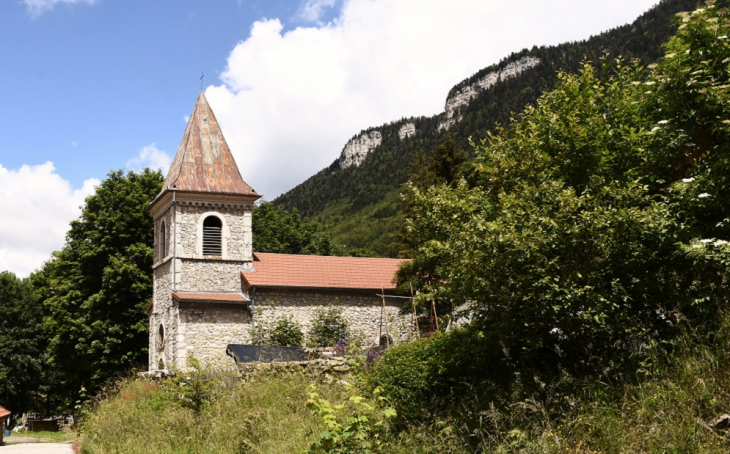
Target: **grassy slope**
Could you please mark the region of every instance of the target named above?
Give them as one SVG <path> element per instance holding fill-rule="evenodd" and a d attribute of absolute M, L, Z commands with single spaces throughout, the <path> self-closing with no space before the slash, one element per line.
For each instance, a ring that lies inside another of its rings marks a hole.
<path fill-rule="evenodd" d="M 437 419 L 430 425 L 405 426 L 389 435 L 390 446 L 383 453 L 468 453 L 472 452 L 571 453 L 683 453 L 726 453 L 729 447 L 722 434 L 709 427 L 714 417 L 730 411 L 730 356 L 723 349 L 687 344 L 677 349 L 672 358 L 658 360 L 656 365 L 643 372 L 642 378 L 609 384 L 594 382 L 575 386 L 570 398 L 574 407 L 556 415 L 545 400 L 525 399 L 507 402 L 508 411 L 485 408 L 478 416 L 490 429 L 463 431 L 469 417 L 465 412 L 459 419 Z M 81 452 L 89 454 L 133 453 L 304 453 L 324 428 L 306 407 L 307 391 L 311 379 L 300 374 L 264 376 L 209 391 L 210 402 L 197 417 L 192 410 L 180 406 L 176 391 L 170 384 L 131 380 L 122 383 L 117 391 L 100 402 L 85 420 L 82 430 Z M 337 382 L 329 385 L 320 382 L 317 386 L 321 395 L 333 402 L 341 402 L 347 395 L 345 387 Z"/>
<path fill-rule="evenodd" d="M 336 241 L 351 247 L 370 249 L 381 255 L 396 256 L 398 251 L 390 246 L 392 242 L 391 236 L 396 227 L 397 197 L 401 184 L 407 180 L 411 159 L 417 149 L 432 150 L 443 140 L 443 135 L 436 131 L 441 116 L 402 119 L 364 131 L 379 130 L 384 138 L 381 146 L 371 153 L 360 167 L 339 170 L 337 161 L 273 201 L 276 205 L 298 209 L 301 213 L 325 224 Z M 506 58 L 498 64 L 487 67 L 452 88 L 452 92 L 511 62 L 528 55 L 536 56 L 543 60 L 541 64 L 513 79 L 502 82 L 483 92 L 460 112 L 464 119 L 448 130 L 459 146 L 468 151 L 468 138 L 483 139 L 496 123 L 506 124 L 512 112 L 520 112 L 528 104 L 533 104 L 542 93 L 555 87 L 558 71 L 576 72 L 584 57 L 595 62 L 607 51 L 611 57 L 638 58 L 645 62 L 655 61 L 660 55 L 661 46 L 675 31 L 670 18 L 678 12 L 694 9 L 698 0 L 666 0 L 630 24 L 614 29 L 584 41 L 523 50 Z M 398 129 L 406 122 L 416 122 L 417 136 L 401 141 L 398 137 Z"/>

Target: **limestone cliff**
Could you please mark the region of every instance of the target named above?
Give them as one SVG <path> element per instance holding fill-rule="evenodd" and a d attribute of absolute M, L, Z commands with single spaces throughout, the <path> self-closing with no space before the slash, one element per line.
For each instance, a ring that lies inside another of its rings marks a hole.
<path fill-rule="evenodd" d="M 339 159 L 339 165 L 341 169 L 347 168 L 353 165 L 357 167 L 364 161 L 367 155 L 382 143 L 382 136 L 379 131 L 375 130 L 370 132 L 364 132 L 348 141 L 343 150 Z"/>
<path fill-rule="evenodd" d="M 400 128 L 398 132 L 399 138 L 401 140 L 403 140 L 416 134 L 416 132 L 415 123 L 410 122 L 405 124 Z"/>
<path fill-rule="evenodd" d="M 448 130 L 452 125 L 461 120 L 461 116 L 457 114 L 460 107 L 468 105 L 471 101 L 483 91 L 493 86 L 497 83 L 516 76 L 526 70 L 537 66 L 540 62 L 539 58 L 530 56 L 526 56 L 517 61 L 509 63 L 503 69 L 491 72 L 486 75 L 482 78 L 462 88 L 447 98 L 445 106 L 445 118 L 438 124 L 438 131 Z"/>

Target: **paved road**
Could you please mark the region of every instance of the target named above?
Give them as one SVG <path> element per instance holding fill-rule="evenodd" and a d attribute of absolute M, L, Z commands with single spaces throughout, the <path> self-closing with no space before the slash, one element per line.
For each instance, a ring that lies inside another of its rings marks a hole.
<path fill-rule="evenodd" d="M 70 441 L 65 443 L 31 443 L 7 444 L 4 446 L 0 446 L 0 454 L 73 454 Z"/>

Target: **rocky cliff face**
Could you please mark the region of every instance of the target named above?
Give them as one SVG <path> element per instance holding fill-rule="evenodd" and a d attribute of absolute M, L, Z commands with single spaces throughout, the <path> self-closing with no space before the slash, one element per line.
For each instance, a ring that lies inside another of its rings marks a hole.
<path fill-rule="evenodd" d="M 445 106 L 445 119 L 438 124 L 438 131 L 448 130 L 452 125 L 461 120 L 461 116 L 456 114 L 460 107 L 468 105 L 471 101 L 483 91 L 493 86 L 497 83 L 519 75 L 522 72 L 536 66 L 540 63 L 540 59 L 536 57 L 527 56 L 517 61 L 507 64 L 503 69 L 496 71 L 490 73 L 473 83 L 459 90 L 454 94 L 447 98 Z"/>
<path fill-rule="evenodd" d="M 416 134 L 416 132 L 415 123 L 407 123 L 400 127 L 398 134 L 399 134 L 399 140 L 403 140 Z"/>
<path fill-rule="evenodd" d="M 462 119 L 459 113 L 460 108 L 467 105 L 481 93 L 498 83 L 517 76 L 524 71 L 540 64 L 540 59 L 532 56 L 526 56 L 517 61 L 510 62 L 500 70 L 494 71 L 475 81 L 457 90 L 448 97 L 445 106 L 445 111 L 437 127 L 438 132 L 443 132 Z M 364 132 L 348 141 L 341 153 L 338 162 L 340 170 L 353 166 L 358 167 L 365 160 L 366 156 L 382 143 L 382 133 L 376 129 L 369 132 Z M 415 123 L 409 122 L 402 124 L 398 131 L 398 136 L 401 141 L 416 135 Z M 332 171 L 338 171 L 336 167 Z"/>
<path fill-rule="evenodd" d="M 342 170 L 353 165 L 358 166 L 363 162 L 368 153 L 369 153 L 382 143 L 382 136 L 380 132 L 376 130 L 369 133 L 365 132 L 347 142 L 343 150 L 339 159 L 339 165 Z"/>

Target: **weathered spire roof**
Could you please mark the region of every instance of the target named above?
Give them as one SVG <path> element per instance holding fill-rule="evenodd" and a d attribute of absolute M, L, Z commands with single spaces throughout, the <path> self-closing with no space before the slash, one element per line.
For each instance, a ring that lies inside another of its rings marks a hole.
<path fill-rule="evenodd" d="M 201 90 L 174 159 L 167 175 L 161 194 L 169 190 L 191 192 L 245 195 L 260 197 L 242 178 L 215 116 Z"/>

